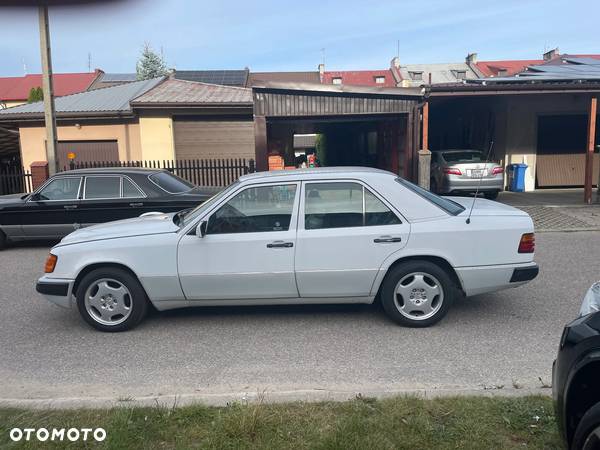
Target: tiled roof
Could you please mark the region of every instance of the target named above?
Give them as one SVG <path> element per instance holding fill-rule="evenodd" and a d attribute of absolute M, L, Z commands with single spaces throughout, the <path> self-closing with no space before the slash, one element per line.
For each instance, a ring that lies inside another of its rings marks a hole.
<path fill-rule="evenodd" d="M 80 113 L 84 115 L 102 115 L 108 113 L 123 114 L 131 112 L 130 101 L 144 93 L 155 86 L 163 80 L 163 77 L 88 91 L 56 98 L 55 105 L 57 116 L 72 116 Z M 43 102 L 36 102 L 0 110 L 0 120 L 19 118 L 32 118 L 43 117 L 44 109 Z"/>
<path fill-rule="evenodd" d="M 341 85 L 369 86 L 392 87 L 396 86 L 396 85 L 393 75 L 389 69 L 385 69 L 383 70 L 371 70 L 349 71 L 327 71 L 323 73 L 322 84 L 333 84 L 333 79 L 337 78 L 341 78 Z M 385 77 L 385 83 L 376 83 L 375 81 L 376 77 Z"/>
<path fill-rule="evenodd" d="M 463 62 L 457 63 L 443 63 L 421 64 L 409 64 L 400 66 L 400 72 L 404 83 L 414 87 L 428 84 L 431 76 L 431 84 L 450 83 L 462 82 L 463 79 L 474 79 L 479 77 L 469 65 Z M 459 78 L 458 74 L 464 72 L 464 78 Z M 415 78 L 415 74 L 419 74 L 419 78 Z"/>
<path fill-rule="evenodd" d="M 309 71 L 307 72 L 250 72 L 248 79 L 247 87 L 251 87 L 258 83 L 271 82 L 280 82 L 303 83 L 320 83 L 319 71 Z"/>
<path fill-rule="evenodd" d="M 480 70 L 485 77 L 492 77 L 500 75 L 503 76 L 510 76 L 522 71 L 528 66 L 533 65 L 543 64 L 545 60 L 537 60 L 510 60 L 488 61 L 480 61 L 476 63 L 477 68 Z"/>
<path fill-rule="evenodd" d="M 0 100 L 7 101 L 12 101 L 27 100 L 31 89 L 42 86 L 42 74 L 31 74 L 21 77 L 12 77 L 0 78 Z M 75 73 L 53 74 L 53 87 L 55 96 L 63 96 L 85 91 L 102 72 L 98 71 L 87 73 Z"/>
<path fill-rule="evenodd" d="M 131 104 L 139 106 L 146 104 L 184 104 L 188 105 L 195 104 L 223 105 L 230 104 L 244 104 L 251 105 L 253 101 L 251 89 L 245 88 L 204 83 L 173 79 L 167 79 L 167 80 L 135 99 Z"/>

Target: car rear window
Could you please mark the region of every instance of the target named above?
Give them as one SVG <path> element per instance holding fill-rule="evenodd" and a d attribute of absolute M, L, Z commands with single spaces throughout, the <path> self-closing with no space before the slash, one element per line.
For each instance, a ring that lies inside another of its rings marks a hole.
<path fill-rule="evenodd" d="M 481 163 L 486 161 L 483 157 L 483 153 L 479 151 L 461 151 L 459 152 L 443 152 L 443 157 L 446 162 L 451 163 Z"/>
<path fill-rule="evenodd" d="M 455 202 L 437 195 L 421 187 L 401 178 L 396 178 L 397 182 L 408 189 L 414 192 L 423 198 L 437 206 L 449 214 L 456 216 L 465 210 L 463 206 Z"/>
<path fill-rule="evenodd" d="M 149 176 L 149 179 L 158 186 L 165 191 L 169 193 L 181 193 L 190 191 L 195 186 L 190 183 L 168 172 L 159 172 Z"/>

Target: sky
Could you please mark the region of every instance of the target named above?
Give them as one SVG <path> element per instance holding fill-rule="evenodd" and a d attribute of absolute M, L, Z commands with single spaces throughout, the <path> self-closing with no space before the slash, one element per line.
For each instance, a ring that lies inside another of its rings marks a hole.
<path fill-rule="evenodd" d="M 50 21 L 53 68 L 55 72 L 87 72 L 91 54 L 91 67 L 110 72 L 135 72 L 135 64 L 145 41 L 157 51 L 162 51 L 168 67 L 180 69 L 240 69 L 247 67 L 254 71 L 316 70 L 318 64 L 324 61 L 326 70 L 381 69 L 389 67 L 391 58 L 399 54 L 401 64 L 463 61 L 468 52 L 477 52 L 480 60 L 541 58 L 543 51 L 558 47 L 562 53 L 600 53 L 600 0 L 506 0 L 500 1 L 476 0 L 314 1 L 256 0 L 252 1 L 156 0 L 123 0 L 93 5 L 50 6 Z M 41 72 L 37 8 L 0 7 L 0 76 L 17 76 Z"/>

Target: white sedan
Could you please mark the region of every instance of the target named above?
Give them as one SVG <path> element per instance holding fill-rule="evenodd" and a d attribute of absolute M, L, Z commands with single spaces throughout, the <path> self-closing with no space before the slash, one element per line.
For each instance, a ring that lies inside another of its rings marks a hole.
<path fill-rule="evenodd" d="M 536 277 L 539 268 L 534 261 L 533 220 L 523 211 L 485 199 L 439 197 L 389 172 L 364 168 L 325 168 L 249 174 L 243 177 L 195 209 L 170 214 L 150 213 L 138 218 L 92 226 L 72 232 L 50 251 L 43 277 L 38 280 L 37 291 L 56 304 L 69 308 L 75 302 L 83 319 L 100 331 L 121 331 L 133 328 L 143 319 L 150 303 L 158 310 L 205 305 L 245 305 L 330 303 L 371 303 L 379 299 L 388 315 L 399 324 L 418 327 L 430 326 L 443 318 L 458 295 L 475 295 L 521 285 Z"/>

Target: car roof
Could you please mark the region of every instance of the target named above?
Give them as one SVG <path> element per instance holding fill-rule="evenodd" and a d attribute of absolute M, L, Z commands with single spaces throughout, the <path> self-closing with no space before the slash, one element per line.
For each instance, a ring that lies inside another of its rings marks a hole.
<path fill-rule="evenodd" d="M 60 172 L 55 175 L 75 175 L 82 174 L 80 175 L 99 174 L 131 174 L 148 175 L 159 172 L 164 172 L 166 169 L 145 168 L 141 167 L 108 167 L 104 168 L 90 168 L 69 170 L 64 172 Z"/>
<path fill-rule="evenodd" d="M 241 182 L 262 180 L 267 182 L 271 179 L 280 179 L 291 178 L 302 179 L 321 178 L 324 176 L 334 178 L 350 178 L 367 175 L 396 175 L 388 171 L 366 167 L 324 167 L 320 168 L 306 168 L 286 170 L 281 170 L 257 172 L 241 176 L 240 179 Z"/>

